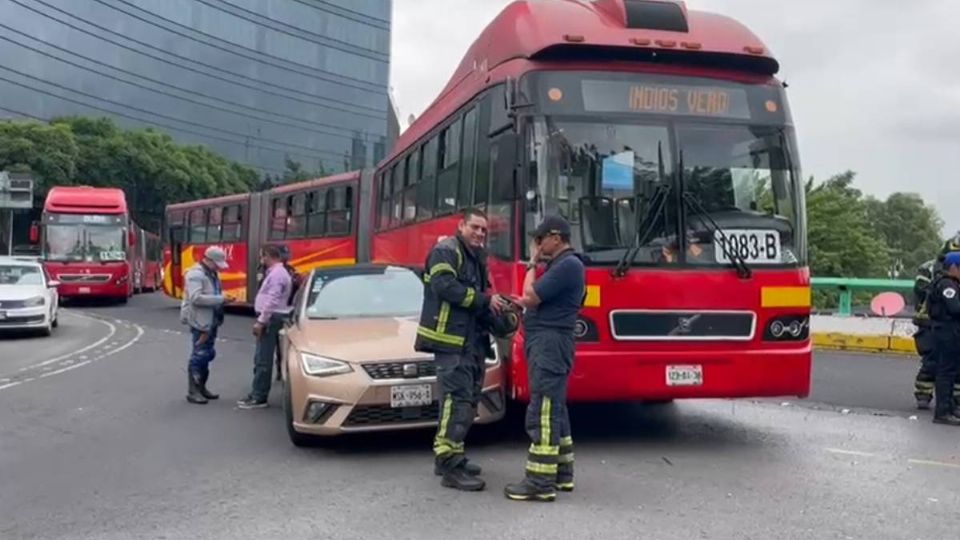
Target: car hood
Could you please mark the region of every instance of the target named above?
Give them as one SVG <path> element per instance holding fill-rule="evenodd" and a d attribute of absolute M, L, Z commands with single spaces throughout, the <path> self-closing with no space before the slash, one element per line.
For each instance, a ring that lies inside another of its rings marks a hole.
<path fill-rule="evenodd" d="M 0 285 L 0 300 L 25 300 L 37 297 L 46 297 L 46 288 L 39 285 Z"/>
<path fill-rule="evenodd" d="M 429 354 L 419 353 L 414 350 L 418 322 L 418 318 L 377 318 L 371 319 L 302 320 L 299 325 L 288 328 L 287 335 L 299 351 L 351 362 L 378 361 L 397 359 L 432 358 Z"/>

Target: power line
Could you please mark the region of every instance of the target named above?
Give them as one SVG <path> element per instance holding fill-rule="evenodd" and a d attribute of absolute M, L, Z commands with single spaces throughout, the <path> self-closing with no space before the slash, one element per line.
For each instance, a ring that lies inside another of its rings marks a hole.
<path fill-rule="evenodd" d="M 390 22 L 389 20 L 376 17 L 331 3 L 324 0 L 311 0 L 316 3 L 325 5 L 334 9 L 333 13 L 335 13 L 345 18 L 370 25 L 369 20 L 377 21 L 384 23 L 384 27 L 389 27 Z M 296 2 L 314 9 L 317 7 L 300 0 L 293 0 Z M 356 14 L 356 17 L 341 14 L 337 11 L 341 11 Z"/>
<path fill-rule="evenodd" d="M 169 87 L 185 93 L 194 94 L 205 98 L 268 115 L 274 115 L 294 121 L 318 125 L 341 130 L 342 126 L 310 121 L 280 113 L 275 113 L 237 103 L 173 85 L 119 68 L 114 67 L 99 61 L 42 41 L 38 40 L 0 23 L 0 27 L 28 38 L 65 53 L 73 55 L 85 60 L 128 75 L 132 77 L 138 77 L 156 84 Z M 232 114 L 285 126 L 286 124 L 275 119 L 259 117 L 179 96 L 117 77 L 70 61 L 58 56 L 24 44 L 0 35 L 0 40 L 6 41 L 23 48 L 86 71 L 144 89 L 162 95 L 186 101 Z M 332 132 L 302 127 L 297 127 L 302 130 L 330 136 L 353 140 L 351 136 L 336 132 Z"/>
<path fill-rule="evenodd" d="M 0 105 L 0 110 L 11 114 L 43 122 L 49 122 L 53 119 L 39 116 L 29 113 L 1 106 Z M 283 173 L 284 171 L 275 168 L 249 163 L 237 161 L 233 162 L 249 168 L 259 169 L 266 172 Z M 177 128 L 168 128 L 177 131 L 185 131 Z M 189 131 L 186 131 L 188 133 L 193 133 Z"/>
<path fill-rule="evenodd" d="M 5 78 L 0 76 L 0 80 L 23 88 L 96 110 L 169 129 L 195 135 L 209 139 L 219 140 L 233 144 L 244 145 L 269 151 L 289 154 L 310 159 L 324 159 L 319 156 L 290 152 L 285 149 L 279 149 L 262 146 L 244 141 L 239 141 L 214 135 L 207 134 L 184 128 L 173 126 L 152 120 L 143 118 L 93 105 L 67 97 L 61 96 L 48 91 Z M 343 156 L 333 152 L 316 150 L 338 158 Z M 118 105 L 136 110 L 139 110 L 129 106 L 118 104 Z M 253 137 L 236 135 L 248 139 Z M 181 120 L 174 119 L 174 121 L 189 123 Z M 51 83 L 45 83 L 54 86 L 58 86 Z M 109 103 L 109 100 L 101 100 Z M 146 114 L 154 114 L 147 111 Z M 235 133 L 227 132 L 235 135 Z M 11 71 L 7 68 L 2 68 Z"/>
<path fill-rule="evenodd" d="M 215 10 L 235 16 L 257 25 L 269 27 L 278 32 L 322 46 L 339 50 L 351 54 L 357 54 L 357 51 L 368 51 L 374 54 L 361 54 L 371 59 L 389 62 L 389 55 L 379 51 L 313 32 L 308 31 L 272 18 L 266 17 L 242 7 L 219 0 L 219 3 L 229 5 L 230 9 L 219 7 L 205 0 L 194 0 L 195 2 L 206 5 Z M 322 41 L 307 38 L 285 29 L 283 27 L 289 28 L 301 33 L 318 38 Z M 249 14 L 249 16 L 236 13 L 232 10 Z M 327 42 L 343 44 L 343 46 L 333 45 Z M 340 16 L 331 12 L 325 12 L 335 15 Z M 270 21 L 268 23 L 260 21 Z"/>
<path fill-rule="evenodd" d="M 328 74 L 324 76 L 320 76 L 290 67 L 283 67 L 310 76 L 362 90 L 373 92 L 377 91 L 378 83 L 344 75 L 291 61 L 275 55 L 260 52 L 226 40 L 191 27 L 177 23 L 168 19 L 162 19 L 172 26 L 180 27 L 218 42 L 228 44 L 232 47 L 224 47 L 203 41 L 186 33 L 163 26 L 119 7 L 108 3 L 103 0 L 92 0 L 98 3 L 116 11 L 143 22 L 193 41 L 201 43 L 263 64 L 281 66 L 263 60 L 252 55 L 242 53 L 237 51 L 237 47 L 250 51 L 262 56 L 275 59 L 283 63 L 308 69 L 317 73 Z M 134 10 L 156 16 L 147 10 L 133 5 L 123 0 L 113 0 L 129 7 Z M 365 87 L 331 78 L 330 76 L 370 86 Z M 35 0 L 42 4 L 46 4 L 39 0 Z"/>
<path fill-rule="evenodd" d="M 0 66 L 1 69 L 14 73 L 23 77 L 89 98 L 161 118 L 194 126 L 212 131 L 217 131 L 243 138 L 250 138 L 283 146 L 289 146 L 331 155 L 340 155 L 335 153 L 293 143 L 288 143 L 237 132 L 217 127 L 213 127 L 187 120 L 121 103 L 45 80 L 13 69 L 5 66 Z"/>
<path fill-rule="evenodd" d="M 148 43 L 122 35 L 107 28 L 75 16 L 54 6 L 44 4 L 50 9 L 60 13 L 69 18 L 73 18 L 99 30 L 102 34 L 95 33 L 30 6 L 23 4 L 21 0 L 7 0 L 23 8 L 77 31 L 118 47 L 177 68 L 263 93 L 311 105 L 376 119 L 383 119 L 385 111 L 375 108 L 328 97 L 315 95 L 232 72 L 160 49 Z M 105 38 L 103 34 L 111 34 L 137 44 L 146 49 L 151 49 L 189 63 L 201 66 L 205 69 L 198 69 L 163 58 L 134 48 L 111 39 Z M 343 109 L 322 103 L 266 90 L 262 86 L 270 86 L 284 91 L 309 97 L 314 99 L 377 112 L 377 115 Z M 260 86 L 255 86 L 213 74 L 212 72 L 220 72 L 232 77 L 251 81 Z"/>

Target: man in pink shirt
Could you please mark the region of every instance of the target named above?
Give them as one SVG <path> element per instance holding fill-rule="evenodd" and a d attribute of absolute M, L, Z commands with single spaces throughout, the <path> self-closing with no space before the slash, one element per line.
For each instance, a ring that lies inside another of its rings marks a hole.
<path fill-rule="evenodd" d="M 274 245 L 265 245 L 261 251 L 261 261 L 265 270 L 265 276 L 255 300 L 254 308 L 257 318 L 253 328 L 253 335 L 257 338 L 254 362 L 254 375 L 251 392 L 246 398 L 236 402 L 240 409 L 255 409 L 266 408 L 271 385 L 272 367 L 278 341 L 278 334 L 292 310 L 289 299 L 292 287 L 292 279 L 283 264 L 281 247 Z"/>

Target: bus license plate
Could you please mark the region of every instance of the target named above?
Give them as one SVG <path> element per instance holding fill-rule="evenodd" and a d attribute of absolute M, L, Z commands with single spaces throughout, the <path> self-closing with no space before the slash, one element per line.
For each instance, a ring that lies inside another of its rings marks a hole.
<path fill-rule="evenodd" d="M 721 249 L 714 249 L 716 263 L 725 264 L 731 264 L 730 254 L 734 253 L 744 260 L 746 264 L 776 264 L 782 262 L 782 249 L 779 232 L 772 230 L 727 229 L 721 234 L 719 230 L 714 232 L 714 245 Z M 725 250 L 724 245 L 724 235 L 728 243 Z"/>
<path fill-rule="evenodd" d="M 78 290 L 79 294 L 89 294 L 91 293 L 91 289 L 88 287 L 80 287 Z"/>
<path fill-rule="evenodd" d="M 703 383 L 703 370 L 701 365 L 672 365 L 666 367 L 666 384 L 669 386 L 701 386 Z"/>
<path fill-rule="evenodd" d="M 428 384 L 424 385 L 404 385 L 391 387 L 391 408 L 398 408 L 429 405 L 433 402 L 432 393 L 432 386 Z"/>

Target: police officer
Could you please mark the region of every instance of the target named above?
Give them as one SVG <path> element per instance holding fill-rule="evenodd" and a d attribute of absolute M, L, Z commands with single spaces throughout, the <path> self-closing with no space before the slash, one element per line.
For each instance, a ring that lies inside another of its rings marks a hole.
<path fill-rule="evenodd" d="M 505 488 L 505 496 L 512 500 L 554 501 L 558 490 L 573 491 L 573 442 L 566 402 L 568 378 L 573 366 L 575 345 L 574 330 L 585 292 L 585 267 L 570 245 L 571 231 L 569 223 L 560 216 L 547 216 L 534 232 L 523 290 L 523 296 L 517 300 L 526 310 L 523 321 L 525 338 L 524 346 L 528 369 L 530 396 L 526 417 L 526 430 L 531 439 L 524 479 Z M 536 266 L 541 258 L 548 260 L 544 274 L 537 279 Z"/>
<path fill-rule="evenodd" d="M 960 365 L 960 252 L 955 251 L 947 254 L 944 258 L 943 265 L 944 270 L 936 279 L 931 286 L 928 297 L 928 311 L 935 343 L 936 370 L 935 383 L 936 402 L 933 421 L 937 423 L 960 426 L 960 419 L 954 410 L 953 387 Z"/>
<path fill-rule="evenodd" d="M 433 446 L 435 458 L 435 474 L 442 476 L 442 486 L 467 491 L 480 491 L 486 486 L 480 477 L 481 467 L 469 462 L 465 455 L 464 442 L 475 417 L 485 373 L 485 359 L 493 354 L 490 337 L 486 328 L 490 313 L 499 315 L 507 304 L 505 298 L 488 294 L 489 283 L 483 247 L 487 232 L 487 220 L 484 212 L 468 208 L 459 224 L 456 236 L 443 239 L 436 244 L 427 257 L 424 274 L 424 298 L 415 347 L 417 351 L 434 353 L 435 357 L 440 395 L 440 420 Z"/>
<path fill-rule="evenodd" d="M 933 396 L 936 371 L 936 358 L 934 354 L 934 340 L 927 308 L 927 296 L 934 277 L 940 273 L 942 257 L 929 261 L 921 265 L 918 269 L 914 284 L 914 295 L 916 311 L 913 321 L 918 330 L 913 335 L 917 352 L 921 358 L 921 364 L 915 379 L 914 392 L 918 409 L 925 410 L 929 409 Z"/>

